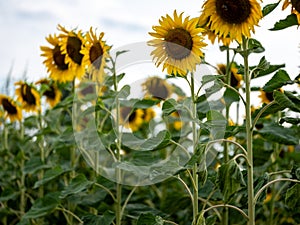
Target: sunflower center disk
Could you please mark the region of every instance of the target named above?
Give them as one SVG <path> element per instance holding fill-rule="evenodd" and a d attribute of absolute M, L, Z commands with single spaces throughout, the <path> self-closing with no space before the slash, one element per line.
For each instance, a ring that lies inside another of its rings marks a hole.
<path fill-rule="evenodd" d="M 266 97 L 270 102 L 274 100 L 273 93 L 274 92 L 266 92 L 265 95 L 266 93 Z"/>
<path fill-rule="evenodd" d="M 68 37 L 67 46 L 67 52 L 69 56 L 76 64 L 81 65 L 82 60 L 83 56 L 84 55 L 80 53 L 82 42 L 79 38 L 75 37 Z"/>
<path fill-rule="evenodd" d="M 231 24 L 240 24 L 244 22 L 249 18 L 251 11 L 251 5 L 249 1 L 250 0 L 216 0 L 216 9 L 217 13 L 223 21 L 224 21 Z"/>
<path fill-rule="evenodd" d="M 101 65 L 101 61 L 103 53 L 103 50 L 100 44 L 101 43 L 95 43 L 90 49 L 89 54 L 90 60 L 93 65 L 98 69 L 99 69 Z"/>
<path fill-rule="evenodd" d="M 292 7 L 295 8 L 296 11 L 300 13 L 300 1 L 298 0 L 292 0 L 291 3 L 292 3 Z"/>
<path fill-rule="evenodd" d="M 14 115 L 12 114 L 17 114 L 17 110 L 16 107 L 13 106 L 7 99 L 3 99 L 2 102 L 3 107 L 8 113 L 9 114 Z"/>
<path fill-rule="evenodd" d="M 231 80 L 230 84 L 232 85 L 230 86 L 237 87 L 239 83 L 239 82 L 236 77 L 235 77 L 233 73 L 231 73 L 230 79 L 231 77 L 230 81 Z"/>
<path fill-rule="evenodd" d="M 31 91 L 31 87 L 27 85 L 25 85 L 24 87 L 23 85 L 22 91 L 23 89 L 22 94 L 22 98 L 30 105 L 35 105 L 36 103 L 36 99 L 34 95 L 33 95 Z"/>
<path fill-rule="evenodd" d="M 191 54 L 191 52 L 193 45 L 193 41 L 191 36 L 189 32 L 184 29 L 180 28 L 176 28 L 169 31 L 165 38 L 166 43 L 165 46 L 167 54 L 171 57 L 177 60 L 180 60 L 185 58 Z"/>
<path fill-rule="evenodd" d="M 44 93 L 45 96 L 51 99 L 55 99 L 55 90 L 53 86 L 52 87 L 51 85 L 50 90 L 46 90 Z"/>
<path fill-rule="evenodd" d="M 65 55 L 61 54 L 61 51 L 59 46 L 57 45 L 53 50 L 53 59 L 55 63 L 56 66 L 61 70 L 67 70 L 69 65 L 65 64 Z"/>

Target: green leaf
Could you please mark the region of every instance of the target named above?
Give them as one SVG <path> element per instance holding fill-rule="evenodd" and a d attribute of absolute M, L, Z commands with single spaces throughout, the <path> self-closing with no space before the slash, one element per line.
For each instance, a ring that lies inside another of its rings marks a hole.
<path fill-rule="evenodd" d="M 286 122 L 287 123 L 291 124 L 296 125 L 300 124 L 300 118 L 286 117 L 284 117 L 280 119 L 279 123 L 282 124 Z"/>
<path fill-rule="evenodd" d="M 130 149 L 140 151 L 147 151 L 162 148 L 169 144 L 170 137 L 170 133 L 168 131 L 164 130 L 162 131 L 160 131 L 156 136 L 146 139 L 148 140 L 138 138 L 131 133 L 124 133 L 122 136 L 122 145 Z"/>
<path fill-rule="evenodd" d="M 137 225 L 162 225 L 164 224 L 164 220 L 159 216 L 154 215 L 150 213 L 146 213 L 145 215 L 144 213 L 140 215 L 137 222 Z"/>
<path fill-rule="evenodd" d="M 263 88 L 264 91 L 267 92 L 272 92 L 272 91 L 282 87 L 283 86 L 287 84 L 291 80 L 288 74 L 285 70 L 278 70 L 273 77 L 267 82 Z"/>
<path fill-rule="evenodd" d="M 110 86 L 108 87 L 113 86 L 114 82 L 114 77 L 112 76 L 107 76 L 107 77 L 104 83 L 106 84 L 104 85 Z M 122 80 L 125 75 L 125 73 L 122 73 L 116 76 L 117 83 L 118 83 Z"/>
<path fill-rule="evenodd" d="M 118 98 L 122 98 L 126 99 L 130 94 L 130 86 L 128 85 L 124 85 L 118 93 L 117 96 Z"/>
<path fill-rule="evenodd" d="M 37 188 L 41 186 L 42 185 L 43 185 L 52 180 L 53 180 L 62 174 L 66 172 L 67 171 L 65 171 L 59 166 L 57 166 L 52 169 L 46 171 L 42 180 L 40 180 L 35 183 L 33 188 Z"/>
<path fill-rule="evenodd" d="M 300 206 L 299 198 L 300 194 L 300 184 L 296 183 L 298 184 L 295 184 L 290 188 L 287 190 L 285 198 L 285 202 L 288 207 L 292 209 L 296 209 L 295 208 Z"/>
<path fill-rule="evenodd" d="M 156 105 L 160 102 L 160 100 L 154 99 L 144 99 L 136 101 L 134 105 L 133 106 L 134 108 L 139 109 L 146 109 Z"/>
<path fill-rule="evenodd" d="M 281 107 L 288 108 L 296 112 L 300 112 L 300 103 L 299 105 L 300 99 L 295 96 L 291 93 L 286 91 L 283 93 L 279 91 L 274 91 L 273 95 L 274 97 L 274 99 Z"/>
<path fill-rule="evenodd" d="M 82 218 L 83 221 L 85 225 L 111 225 L 114 219 L 115 219 L 115 215 L 114 213 L 110 211 L 106 211 L 103 215 L 87 215 Z"/>
<path fill-rule="evenodd" d="M 218 170 L 217 184 L 221 191 L 224 197 L 224 202 L 228 202 L 234 193 L 235 193 L 240 189 L 242 185 L 246 185 L 243 179 L 243 176 L 238 166 L 234 160 L 231 160 L 226 163 L 222 165 L 221 166 Z"/>
<path fill-rule="evenodd" d="M 295 14 L 291 14 L 286 17 L 286 18 L 275 23 L 274 27 L 269 30 L 273 31 L 280 30 L 296 25 L 298 25 L 297 16 Z"/>
<path fill-rule="evenodd" d="M 218 217 L 215 215 L 211 215 L 207 217 L 206 220 L 206 225 L 215 225 Z"/>
<path fill-rule="evenodd" d="M 269 179 L 269 177 L 268 173 L 265 173 L 265 174 L 257 178 L 254 183 L 254 193 L 256 194 L 264 185 L 268 183 Z M 257 202 L 261 202 L 261 204 L 264 200 L 265 199 L 267 190 L 265 190 L 259 197 L 257 201 Z"/>
<path fill-rule="evenodd" d="M 92 185 L 93 182 L 87 180 L 87 178 L 82 174 L 80 174 L 74 178 L 71 182 L 61 193 L 60 198 L 66 198 L 67 196 L 77 194 L 85 190 Z"/>
<path fill-rule="evenodd" d="M 176 111 L 176 107 L 178 104 L 175 99 L 170 99 L 166 100 L 163 104 L 162 108 L 163 114 L 163 116 L 167 116 Z"/>
<path fill-rule="evenodd" d="M 239 94 L 233 90 L 229 88 L 228 87 L 224 93 L 224 99 L 227 106 L 229 106 L 234 102 L 238 102 L 240 98 Z"/>
<path fill-rule="evenodd" d="M 27 174 L 33 174 L 42 169 L 52 168 L 51 167 L 51 165 L 43 164 L 41 160 L 40 161 L 40 157 L 31 157 L 33 158 L 29 158 L 31 159 L 27 161 L 24 167 L 24 173 Z"/>
<path fill-rule="evenodd" d="M 249 53 L 261 53 L 265 51 L 264 47 L 262 45 L 258 40 L 251 38 L 248 41 L 248 48 Z"/>
<path fill-rule="evenodd" d="M 52 213 L 59 204 L 60 202 L 59 197 L 60 193 L 59 192 L 55 192 L 53 193 L 49 193 L 44 197 L 36 200 L 28 212 L 24 215 L 24 219 L 35 219 L 49 214 Z"/>
<path fill-rule="evenodd" d="M 276 2 L 278 3 L 272 3 L 265 6 L 264 7 L 262 10 L 263 15 L 264 17 L 270 13 L 279 5 L 280 1 Z"/>
<path fill-rule="evenodd" d="M 284 127 L 274 123 L 275 124 L 264 124 L 263 128 L 259 130 L 258 131 L 259 134 L 264 138 L 270 141 L 283 144 L 290 145 L 295 145 L 297 144 L 299 139 L 298 140 L 297 135 L 293 129 L 287 128 Z"/>

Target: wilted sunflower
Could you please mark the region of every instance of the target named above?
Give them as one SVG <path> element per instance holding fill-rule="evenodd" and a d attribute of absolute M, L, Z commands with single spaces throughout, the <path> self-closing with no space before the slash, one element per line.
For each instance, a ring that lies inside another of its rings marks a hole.
<path fill-rule="evenodd" d="M 86 37 L 83 49 L 82 48 L 81 53 L 84 55 L 82 60 L 84 65 L 88 65 L 88 72 L 91 76 L 91 80 L 94 81 L 102 83 L 104 79 L 104 69 L 106 61 L 106 60 L 109 56 L 108 53 L 111 47 L 107 45 L 106 46 L 106 42 L 102 40 L 104 35 L 102 31 L 98 37 L 93 31 L 91 27 L 89 32 L 86 35 Z"/>
<path fill-rule="evenodd" d="M 61 39 L 61 48 L 62 54 L 65 54 L 65 63 L 69 64 L 69 67 L 77 78 L 81 79 L 85 72 L 85 66 L 83 63 L 83 56 L 84 56 L 81 52 L 84 42 L 84 38 L 80 29 L 76 34 L 75 30 L 73 30 L 69 31 L 62 26 L 58 24 L 58 29 L 62 32 L 59 36 Z"/>
<path fill-rule="evenodd" d="M 63 54 L 60 48 L 61 42 L 60 44 L 61 39 L 56 36 L 49 35 L 46 39 L 53 47 L 41 46 L 40 48 L 44 52 L 40 55 L 46 57 L 46 58 L 43 62 L 47 68 L 47 72 L 49 72 L 52 79 L 56 81 L 63 82 L 73 81 L 75 77 L 73 72 L 70 70 L 68 65 L 65 61 L 66 54 Z"/>
<path fill-rule="evenodd" d="M 42 79 L 38 81 L 37 80 L 36 84 L 41 84 L 46 86 L 44 91 L 43 91 L 42 95 L 46 97 L 46 102 L 52 107 L 53 107 L 60 102 L 62 95 L 61 91 L 58 89 L 57 84 L 53 81 L 46 79 Z"/>
<path fill-rule="evenodd" d="M 260 5 L 256 0 L 207 0 L 203 5 L 203 10 L 199 20 L 199 24 L 205 24 L 213 33 L 217 35 L 221 38 L 230 38 L 230 40 L 236 40 L 240 43 L 242 40 L 242 36 L 250 37 L 250 31 L 254 32 L 254 26 L 259 24 L 258 23 L 262 17 L 262 13 Z"/>
<path fill-rule="evenodd" d="M 4 112 L 4 119 L 9 118 L 11 122 L 13 122 L 17 120 L 20 121 L 22 120 L 22 112 L 20 108 L 10 97 L 3 95 L 0 94 L 0 105 L 2 105 Z"/>
<path fill-rule="evenodd" d="M 147 79 L 142 85 L 143 89 L 145 92 L 145 96 L 148 97 L 161 100 L 165 100 L 171 96 L 172 92 L 172 86 L 163 79 L 155 76 Z"/>
<path fill-rule="evenodd" d="M 240 74 L 238 74 L 238 70 L 235 66 L 235 64 L 231 64 L 230 73 L 230 85 L 235 88 L 240 88 L 241 86 L 241 82 L 243 79 L 242 75 Z M 226 65 L 224 64 L 219 64 L 217 65 L 218 73 L 221 75 L 225 75 L 226 73 Z M 226 77 L 224 77 L 224 81 L 226 82 Z"/>
<path fill-rule="evenodd" d="M 291 13 L 296 15 L 297 17 L 298 24 L 300 25 L 300 1 L 298 0 L 285 0 L 282 7 L 282 10 L 285 10 L 290 4 L 291 6 Z"/>
<path fill-rule="evenodd" d="M 155 61 L 156 66 L 160 66 L 163 62 L 163 70 L 167 69 L 167 73 L 170 75 L 186 75 L 189 70 L 191 72 L 196 70 L 196 65 L 200 63 L 203 56 L 203 52 L 200 49 L 207 45 L 203 41 L 203 36 L 199 34 L 205 30 L 201 28 L 197 28 L 198 19 L 191 19 L 187 16 L 184 20 L 182 17 L 183 13 L 178 15 L 175 9 L 173 16 L 174 16 L 173 20 L 168 14 L 165 18 L 163 15 L 159 21 L 160 25 L 158 26 L 153 26 L 153 30 L 156 32 L 149 32 L 149 34 L 155 38 L 147 43 L 151 46 L 157 48 L 150 53 Z"/>
<path fill-rule="evenodd" d="M 121 116 L 121 120 L 123 124 L 126 128 L 130 128 L 133 132 L 138 131 L 141 126 L 143 123 L 143 117 L 144 113 L 142 109 L 131 110 L 133 109 L 129 107 L 123 107 L 120 112 Z"/>
<path fill-rule="evenodd" d="M 36 112 L 40 110 L 40 96 L 37 90 L 32 86 L 22 81 L 14 83 L 16 86 L 20 86 L 16 89 L 15 93 L 17 97 L 17 99 L 22 105 L 22 109 L 23 109 L 28 112 Z"/>

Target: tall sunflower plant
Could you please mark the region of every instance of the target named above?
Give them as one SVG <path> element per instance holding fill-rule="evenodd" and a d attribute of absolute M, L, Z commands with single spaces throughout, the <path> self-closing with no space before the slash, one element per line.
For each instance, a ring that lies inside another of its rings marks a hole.
<path fill-rule="evenodd" d="M 15 83 L 15 96 L 0 94 L 0 127 L 1 133 L 0 156 L 0 223 L 5 225 L 22 224 L 102 224 L 106 225 L 137 224 L 190 224 L 194 225 L 215 224 L 299 224 L 299 198 L 300 178 L 298 165 L 300 161 L 299 150 L 299 76 L 291 77 L 285 69 L 285 64 L 270 64 L 263 55 L 257 65 L 251 65 L 250 56 L 256 57 L 265 51 L 263 44 L 254 38 L 255 29 L 263 18 L 280 6 L 286 11 L 289 7 L 292 13 L 285 19 L 276 22 L 271 30 L 278 30 L 298 24 L 298 2 L 286 0 L 267 4 L 262 8 L 262 2 L 255 0 L 206 0 L 202 6 L 200 16 L 193 18 L 175 10 L 159 18 L 158 24 L 153 26 L 147 44 L 152 50 L 150 54 L 156 67 L 160 67 L 166 76 L 151 75 L 138 85 L 142 94 L 137 98 L 132 96 L 136 88 L 122 82 L 128 74 L 118 72 L 119 57 L 126 57 L 127 51 L 112 52 L 112 48 L 105 40 L 104 33 L 92 28 L 85 32 L 79 29 L 71 29 L 58 25 L 58 33 L 45 37 L 48 45 L 40 48 L 48 76 L 35 82 L 21 81 Z M 216 64 L 210 63 L 205 53 L 216 40 L 225 59 Z M 189 89 L 186 93 L 174 80 L 186 83 Z M 204 66 L 209 67 L 212 74 L 200 75 Z M 262 85 L 254 86 L 252 81 L 267 79 Z M 254 105 L 254 94 L 260 99 L 259 105 Z"/>

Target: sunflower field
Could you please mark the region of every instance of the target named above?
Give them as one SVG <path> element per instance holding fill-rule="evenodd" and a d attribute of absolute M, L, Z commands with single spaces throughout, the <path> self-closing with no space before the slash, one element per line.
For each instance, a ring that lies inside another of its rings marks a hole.
<path fill-rule="evenodd" d="M 24 79 L 13 83 L 14 94 L 0 93 L 0 225 L 49 225 L 60 224 L 75 225 L 79 224 L 92 225 L 240 225 L 245 224 L 300 225 L 300 75 L 287 73 L 285 63 L 273 64 L 263 56 L 265 49 L 255 37 L 255 30 L 261 20 L 280 7 L 291 12 L 287 17 L 274 22 L 274 27 L 269 31 L 275 36 L 277 30 L 300 25 L 300 2 L 296 0 L 285 0 L 264 4 L 258 0 L 205 0 L 198 17 L 194 18 L 176 10 L 157 19 L 149 34 L 149 40 L 115 50 L 105 37 L 105 33 L 92 27 L 87 31 L 58 25 L 56 33 L 46 36 L 47 44 L 39 47 L 47 73 L 42 79 L 31 81 Z M 126 81 L 127 75 L 124 68 L 147 60 L 160 69 L 162 74 L 147 74 L 146 79 Z M 212 64 L 206 58 L 206 47 L 216 42 L 220 45 L 219 50 L 226 56 L 223 64 Z M 11 82 L 8 77 L 6 84 L 0 86 L 9 88 Z M 262 78 L 266 81 L 253 85 L 254 81 Z M 255 57 L 259 57 L 257 65 L 251 60 Z M 258 96 L 260 105 L 252 104 Z"/>

